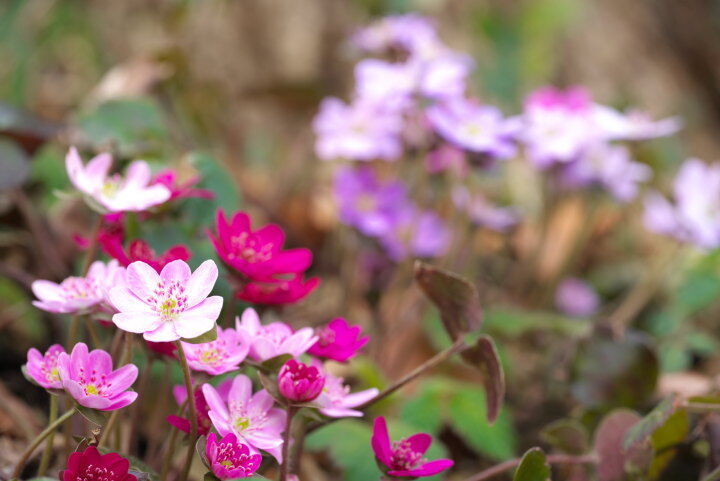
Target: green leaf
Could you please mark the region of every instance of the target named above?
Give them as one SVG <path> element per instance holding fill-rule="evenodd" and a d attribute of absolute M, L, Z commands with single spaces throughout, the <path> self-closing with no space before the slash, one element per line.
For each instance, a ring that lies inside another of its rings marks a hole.
<path fill-rule="evenodd" d="M 182 341 L 193 344 L 200 344 L 212 342 L 217 339 L 217 326 L 214 326 L 212 329 L 201 335 L 191 339 L 187 339 L 183 338 Z"/>
<path fill-rule="evenodd" d="M 494 422 L 500 411 L 504 399 L 505 391 L 505 378 L 503 369 L 494 342 L 490 336 L 482 335 L 477 340 L 475 344 L 462 352 L 462 358 L 469 364 L 479 369 L 483 375 L 483 384 L 486 390 L 487 410 L 487 418 L 490 423 Z"/>
<path fill-rule="evenodd" d="M 513 477 L 513 481 L 548 481 L 550 476 L 550 467 L 547 463 L 545 453 L 539 448 L 536 447 L 531 449 L 524 454 L 520 463 Z"/>
<path fill-rule="evenodd" d="M 270 372 L 278 372 L 284 364 L 288 361 L 294 357 L 290 354 L 282 354 L 266 360 L 261 363 L 262 367 Z"/>
<path fill-rule="evenodd" d="M 219 481 L 219 479 L 211 472 L 209 471 L 204 475 L 203 480 L 204 481 Z"/>
<path fill-rule="evenodd" d="M 207 228 L 215 224 L 216 210 L 223 209 L 228 216 L 240 209 L 241 201 L 236 184 L 231 173 L 214 157 L 205 153 L 195 152 L 190 155 L 190 163 L 197 169 L 200 180 L 196 187 L 211 190 L 215 195 L 214 199 L 191 198 L 184 201 L 183 212 L 196 227 L 200 226 Z M 203 236 L 203 240 L 207 243 L 207 239 Z"/>
<path fill-rule="evenodd" d="M 478 292 L 475 286 L 467 280 L 451 272 L 417 261 L 415 265 L 415 279 L 423 291 L 436 306 L 440 312 L 441 319 L 450 337 L 455 340 L 468 333 L 479 330 L 482 324 L 482 311 Z"/>
<path fill-rule="evenodd" d="M 673 395 L 664 400 L 639 422 L 629 429 L 623 442 L 623 448 L 627 450 L 633 446 L 637 445 L 644 442 L 659 428 L 663 426 L 670 416 L 674 413 L 678 406 L 678 400 L 677 396 Z"/>
<path fill-rule="evenodd" d="M 677 454 L 679 449 L 682 445 L 689 433 L 690 429 L 690 423 L 687 412 L 682 409 L 675 412 L 660 426 L 652 433 L 651 442 L 655 455 L 648 472 L 650 479 L 657 479 L 662 472 Z"/>
<path fill-rule="evenodd" d="M 89 421 L 97 425 L 102 426 L 107 422 L 107 413 L 79 405 L 74 406 L 78 412 Z"/>
<path fill-rule="evenodd" d="M 540 433 L 540 438 L 545 442 L 554 448 L 566 453 L 578 455 L 585 453 L 589 450 L 589 435 L 584 425 L 575 419 L 562 419 L 554 422 L 545 427 Z"/>

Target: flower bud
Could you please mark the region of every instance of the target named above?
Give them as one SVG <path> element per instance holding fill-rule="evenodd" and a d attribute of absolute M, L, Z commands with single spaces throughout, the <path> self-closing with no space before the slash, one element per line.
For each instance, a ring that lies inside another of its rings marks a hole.
<path fill-rule="evenodd" d="M 279 373 L 278 378 L 278 385 L 280 393 L 287 399 L 294 402 L 308 402 L 313 400 L 319 396 L 325 384 L 325 377 L 317 367 L 307 365 L 292 359 L 284 364 Z"/>

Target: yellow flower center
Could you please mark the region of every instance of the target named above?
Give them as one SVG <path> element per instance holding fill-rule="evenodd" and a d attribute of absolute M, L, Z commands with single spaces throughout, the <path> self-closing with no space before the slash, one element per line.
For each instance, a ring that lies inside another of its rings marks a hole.
<path fill-rule="evenodd" d="M 90 384 L 86 386 L 85 389 L 86 394 L 91 395 L 98 395 L 99 392 L 96 386 L 91 384 Z"/>

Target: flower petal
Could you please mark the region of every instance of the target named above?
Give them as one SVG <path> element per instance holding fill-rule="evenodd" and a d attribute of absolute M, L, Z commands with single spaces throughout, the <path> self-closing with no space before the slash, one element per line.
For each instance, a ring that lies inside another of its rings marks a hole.
<path fill-rule="evenodd" d="M 156 297 L 154 291 L 160 283 L 160 277 L 156 271 L 151 266 L 144 262 L 140 261 L 132 262 L 127 268 L 126 273 L 126 283 L 131 292 L 141 299 L 147 302 Z"/>
<path fill-rule="evenodd" d="M 206 260 L 193 272 L 186 284 L 186 294 L 188 298 L 188 306 L 194 306 L 199 303 L 209 295 L 214 286 L 218 276 L 218 269 L 214 261 L 210 260 Z"/>

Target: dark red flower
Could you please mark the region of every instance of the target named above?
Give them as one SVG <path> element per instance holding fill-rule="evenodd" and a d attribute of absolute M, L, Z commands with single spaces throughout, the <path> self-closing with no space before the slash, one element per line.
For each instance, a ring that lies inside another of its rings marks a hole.
<path fill-rule="evenodd" d="M 177 245 L 173 246 L 163 253 L 159 255 L 152 249 L 148 243 L 140 239 L 133 240 L 125 250 L 121 237 L 107 237 L 99 237 L 100 245 L 105 253 L 109 256 L 115 259 L 124 266 L 127 266 L 133 262 L 138 261 L 142 261 L 153 267 L 156 271 L 160 272 L 164 266 L 170 262 L 178 259 L 187 262 L 192 255 L 188 248 L 183 245 Z"/>
<path fill-rule="evenodd" d="M 61 481 L 137 481 L 136 477 L 129 473 L 130 462 L 115 452 L 101 455 L 95 446 L 89 446 L 82 452 L 75 452 L 70 455 L 67 462 L 67 469 L 60 472 L 59 476 Z"/>
<path fill-rule="evenodd" d="M 268 305 L 280 305 L 293 303 L 298 301 L 305 297 L 319 285 L 320 281 L 317 277 L 305 280 L 302 274 L 294 274 L 292 277 L 268 282 L 250 282 L 242 286 L 235 294 L 236 298 L 255 304 Z"/>

